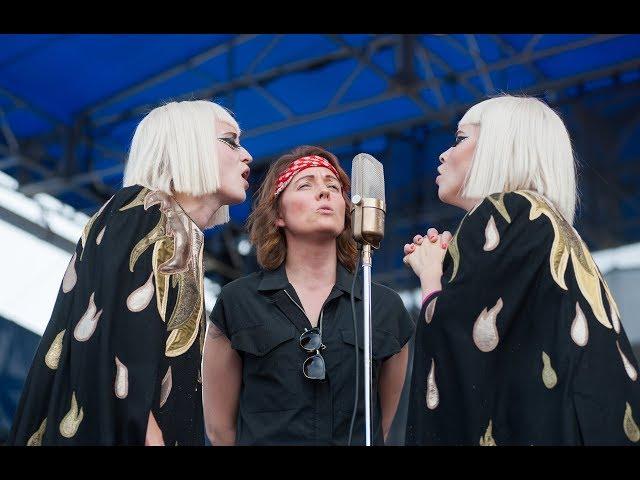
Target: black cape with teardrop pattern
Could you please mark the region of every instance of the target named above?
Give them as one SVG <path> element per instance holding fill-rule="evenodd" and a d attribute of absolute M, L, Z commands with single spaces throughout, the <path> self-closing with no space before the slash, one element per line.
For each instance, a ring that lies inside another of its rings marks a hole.
<path fill-rule="evenodd" d="M 169 335 L 166 322 L 175 305 L 179 287 L 169 280 L 166 297 L 166 321 L 160 316 L 156 288 L 158 277 L 154 272 L 154 246 L 160 237 L 154 236 L 137 259 L 131 273 L 130 264 L 133 248 L 152 231 L 166 233 L 166 218 L 157 203 L 146 208 L 141 201 L 148 191 L 138 185 L 121 190 L 89 221 L 62 282 L 52 315 L 35 355 L 14 420 L 8 443 L 12 445 L 144 445 L 150 410 L 155 415 L 166 445 L 201 445 L 204 441 L 200 378 L 201 342 L 196 338 L 184 353 L 170 357 L 164 353 Z M 196 327 L 201 335 L 202 321 Z M 164 241 L 173 241 L 165 235 Z"/>
<path fill-rule="evenodd" d="M 637 362 L 619 319 L 619 311 L 588 250 L 576 232 L 547 200 L 533 192 L 520 191 L 489 196 L 463 219 L 445 257 L 442 292 L 422 307 L 417 327 L 406 436 L 406 445 L 639 445 L 640 393 Z"/>

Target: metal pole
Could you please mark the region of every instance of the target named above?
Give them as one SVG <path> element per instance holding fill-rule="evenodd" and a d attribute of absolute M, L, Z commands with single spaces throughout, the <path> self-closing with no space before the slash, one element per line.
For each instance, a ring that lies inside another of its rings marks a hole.
<path fill-rule="evenodd" d="M 371 345 L 371 285 L 371 245 L 365 244 L 362 251 L 363 263 L 363 276 L 364 280 L 363 289 L 364 311 L 364 371 L 365 403 L 365 430 L 366 446 L 371 446 L 371 366 L 372 362 Z"/>

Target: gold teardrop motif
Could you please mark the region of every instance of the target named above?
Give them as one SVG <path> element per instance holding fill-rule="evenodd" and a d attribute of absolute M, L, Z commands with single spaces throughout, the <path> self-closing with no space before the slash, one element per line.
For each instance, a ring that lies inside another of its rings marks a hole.
<path fill-rule="evenodd" d="M 552 389 L 557 383 L 557 375 L 551 365 L 551 361 L 549 356 L 543 351 L 542 356 L 543 366 L 542 377 L 544 385 L 549 389 Z"/>
<path fill-rule="evenodd" d="M 85 312 L 74 329 L 74 338 L 78 341 L 83 342 L 88 340 L 93 334 L 97 326 L 98 321 L 103 311 L 103 310 L 98 311 L 94 301 L 95 292 L 93 292 L 90 297 L 89 304 Z"/>
<path fill-rule="evenodd" d="M 61 356 L 63 339 L 66 329 L 58 333 L 54 339 L 45 357 L 45 363 L 50 369 L 54 370 L 58 368 L 60 356 Z"/>
<path fill-rule="evenodd" d="M 100 245 L 104 235 L 106 228 L 106 226 L 104 226 L 97 236 L 96 239 L 96 245 Z"/>
<path fill-rule="evenodd" d="M 485 228 L 485 243 L 483 247 L 483 251 L 493 251 L 499 244 L 500 240 L 500 236 L 496 226 L 495 221 L 492 214 Z"/>
<path fill-rule="evenodd" d="M 637 371 L 622 351 L 619 345 L 618 341 L 615 342 L 622 360 L 624 368 L 631 381 L 636 381 L 638 376 Z"/>
<path fill-rule="evenodd" d="M 490 420 L 489 424 L 485 433 L 483 437 L 480 437 L 479 445 L 482 446 L 495 446 L 497 445 L 492 435 L 492 420 Z"/>
<path fill-rule="evenodd" d="M 427 381 L 427 385 L 426 402 L 427 406 L 430 410 L 434 410 L 438 406 L 439 402 L 439 393 L 436 382 L 435 377 L 435 366 L 433 358 L 430 370 Z"/>
<path fill-rule="evenodd" d="M 576 302 L 576 316 L 575 316 L 571 326 L 571 337 L 575 344 L 582 347 L 588 343 L 589 334 L 587 321 L 585 316 L 578 302 Z"/>
<path fill-rule="evenodd" d="M 69 263 L 64 275 L 62 283 L 62 287 L 63 293 L 67 293 L 72 290 L 75 285 L 77 281 L 77 274 L 75 268 L 75 263 L 77 256 L 75 252 Z"/>
<path fill-rule="evenodd" d="M 473 329 L 473 339 L 476 346 L 481 352 L 489 352 L 496 348 L 499 341 L 499 337 L 496 323 L 498 314 L 501 310 L 503 306 L 503 302 L 500 297 L 497 302 L 489 311 L 485 308 L 480 314 L 474 324 Z"/>
<path fill-rule="evenodd" d="M 620 324 L 620 320 L 615 308 L 614 308 L 610 304 L 610 310 L 611 322 L 616 333 L 617 334 L 619 334 L 621 328 Z"/>
<path fill-rule="evenodd" d="M 128 395 L 128 388 L 129 384 L 128 377 L 128 370 L 126 366 L 115 356 L 116 371 L 116 375 L 114 384 L 114 388 L 115 396 L 120 399 L 125 399 Z"/>
<path fill-rule="evenodd" d="M 86 244 L 93 224 L 113 198 L 113 195 L 88 221 L 85 225 L 81 236 L 82 252 L 81 251 L 80 261 L 82 261 L 85 250 Z"/>
<path fill-rule="evenodd" d="M 149 276 L 146 282 L 131 293 L 128 297 L 126 303 L 128 309 L 132 312 L 139 312 L 145 309 L 149 304 L 155 291 L 152 279 L 153 277 L 153 270 Z"/>
<path fill-rule="evenodd" d="M 640 440 L 640 430 L 637 424 L 634 420 L 632 411 L 631 407 L 627 401 L 623 423 L 624 431 L 629 440 L 635 443 Z"/>
<path fill-rule="evenodd" d="M 62 436 L 66 438 L 72 438 L 76 433 L 83 419 L 83 408 L 78 409 L 78 405 L 76 399 L 75 392 L 72 392 L 71 407 L 68 413 L 63 418 L 59 426 L 59 430 Z"/>
<path fill-rule="evenodd" d="M 161 383 L 160 402 L 160 407 L 162 407 L 166 402 L 171 392 L 172 388 L 172 374 L 171 367 L 170 365 Z"/>
<path fill-rule="evenodd" d="M 47 419 L 45 418 L 36 432 L 31 436 L 27 442 L 27 446 L 41 446 L 42 444 L 44 434 L 46 429 Z"/>

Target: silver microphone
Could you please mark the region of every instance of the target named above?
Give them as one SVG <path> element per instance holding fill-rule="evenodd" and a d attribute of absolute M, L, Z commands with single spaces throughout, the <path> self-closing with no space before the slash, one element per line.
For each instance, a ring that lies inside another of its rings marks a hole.
<path fill-rule="evenodd" d="M 384 236 L 385 202 L 384 175 L 382 164 L 369 154 L 361 153 L 354 157 L 352 165 L 352 230 L 355 240 L 362 245 L 363 296 L 364 353 L 365 407 L 365 444 L 370 447 L 372 440 L 371 416 L 372 380 L 372 336 L 371 305 L 371 286 L 372 248 L 379 248 L 380 242 Z M 354 317 L 354 333 L 357 339 L 356 325 Z"/>
<path fill-rule="evenodd" d="M 385 201 L 385 189 L 383 165 L 372 156 L 366 153 L 360 153 L 354 157 L 352 164 L 352 187 L 351 192 L 353 205 L 351 218 L 353 237 L 358 243 L 369 245 L 374 248 L 379 248 L 380 242 L 384 236 L 384 225 L 386 208 Z"/>

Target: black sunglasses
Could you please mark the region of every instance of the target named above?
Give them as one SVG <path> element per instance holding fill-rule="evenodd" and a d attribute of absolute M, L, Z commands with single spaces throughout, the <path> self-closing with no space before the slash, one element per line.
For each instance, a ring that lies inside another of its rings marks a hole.
<path fill-rule="evenodd" d="M 322 344 L 321 335 L 317 327 L 310 330 L 306 329 L 301 335 L 299 341 L 300 346 L 307 352 L 310 353 L 317 352 L 305 360 L 302 367 L 303 375 L 307 378 L 315 380 L 324 380 L 326 372 L 325 361 L 319 351 L 327 347 Z"/>

